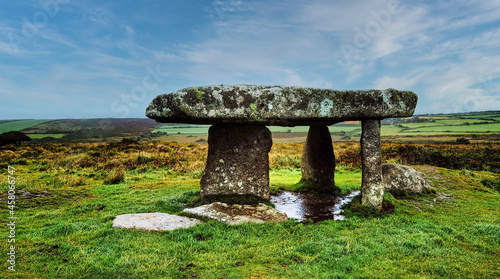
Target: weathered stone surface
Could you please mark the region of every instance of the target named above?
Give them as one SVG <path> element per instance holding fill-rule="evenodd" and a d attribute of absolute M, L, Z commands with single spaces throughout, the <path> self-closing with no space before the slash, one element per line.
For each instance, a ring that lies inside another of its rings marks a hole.
<path fill-rule="evenodd" d="M 194 208 L 188 208 L 183 211 L 185 212 L 214 219 L 232 225 L 237 225 L 243 223 L 252 223 L 275 222 L 286 221 L 287 217 L 286 214 L 267 205 L 261 203 L 254 205 L 230 204 L 215 202 L 216 203 L 207 204 Z"/>
<path fill-rule="evenodd" d="M 155 119 L 159 122 L 176 123 L 196 123 L 200 124 L 239 123 L 286 126 L 305 125 L 328 125 L 347 120 L 353 120 L 412 116 L 417 102 L 417 95 L 409 91 L 399 91 L 394 89 L 378 90 L 351 90 L 347 91 L 328 89 L 321 89 L 298 87 L 243 85 L 239 85 L 218 85 L 187 88 L 171 93 L 157 96 L 148 107 L 146 113 L 147 117 Z"/>
<path fill-rule="evenodd" d="M 113 222 L 112 228 L 121 228 L 134 229 L 154 231 L 171 230 L 179 228 L 186 228 L 191 227 L 202 222 L 196 219 L 163 213 L 155 213 L 151 213 L 129 214 L 118 215 Z"/>
<path fill-rule="evenodd" d="M 208 141 L 209 147 L 206 167 L 205 172 L 200 181 L 202 197 L 213 195 L 243 195 L 247 194 L 256 196 L 269 201 L 269 161 L 268 152 L 270 151 L 272 144 L 271 132 L 264 125 L 241 125 L 219 124 L 210 127 Z"/>
<path fill-rule="evenodd" d="M 362 187 L 361 192 L 362 198 L 361 200 L 363 205 L 367 205 L 375 207 L 381 207 L 384 190 L 384 185 L 382 182 L 381 157 L 380 132 L 380 120 L 363 120 L 362 123 L 361 148 L 362 160 Z"/>
<path fill-rule="evenodd" d="M 385 185 L 385 190 L 390 192 L 399 193 L 402 191 L 412 194 L 416 194 L 426 192 L 430 187 L 427 178 L 426 174 L 417 171 L 409 166 L 387 163 L 382 165 L 382 181 Z"/>
<path fill-rule="evenodd" d="M 301 163 L 302 181 L 308 190 L 313 190 L 319 193 L 338 194 L 340 193 L 339 189 L 335 186 L 334 180 L 335 158 L 333 150 L 331 135 L 327 126 L 311 126 L 309 130 L 303 150 Z"/>

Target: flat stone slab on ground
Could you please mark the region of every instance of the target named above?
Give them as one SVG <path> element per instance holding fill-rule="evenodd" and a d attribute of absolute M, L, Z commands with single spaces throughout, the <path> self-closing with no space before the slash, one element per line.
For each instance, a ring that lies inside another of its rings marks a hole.
<path fill-rule="evenodd" d="M 285 221 L 288 219 L 286 214 L 276 209 L 264 204 L 260 203 L 256 205 L 228 204 L 220 202 L 214 202 L 216 203 L 206 204 L 198 207 L 185 209 L 184 212 L 190 213 L 195 215 L 202 216 L 221 221 L 230 225 L 236 225 L 244 223 L 253 223 L 276 222 Z"/>
<path fill-rule="evenodd" d="M 152 231 L 156 231 L 173 230 L 179 228 L 186 228 L 191 227 L 202 222 L 198 220 L 193 218 L 180 216 L 164 213 L 154 212 L 156 213 L 148 213 L 128 214 L 118 215 L 113 222 L 112 228 L 120 228 L 135 229 Z"/>
<path fill-rule="evenodd" d="M 239 84 L 235 85 L 217 85 L 186 88 L 170 93 L 157 96 L 146 109 L 146 116 L 159 122 L 174 123 L 213 124 L 228 123 L 236 123 L 286 126 L 313 125 L 328 125 L 347 120 L 374 119 L 381 119 L 391 117 L 407 117 L 413 114 L 417 101 L 417 95 L 410 91 L 399 91 L 394 89 L 376 90 L 340 90 L 285 86 L 266 86 Z"/>

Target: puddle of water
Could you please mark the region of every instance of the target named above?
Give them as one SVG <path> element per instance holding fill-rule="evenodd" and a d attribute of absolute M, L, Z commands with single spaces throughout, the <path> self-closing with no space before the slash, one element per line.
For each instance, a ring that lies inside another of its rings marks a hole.
<path fill-rule="evenodd" d="M 329 195 L 316 195 L 305 193 L 300 193 L 287 191 L 283 191 L 278 195 L 271 196 L 270 201 L 275 204 L 276 209 L 286 213 L 289 218 L 297 219 L 301 222 L 307 219 L 312 219 L 314 223 L 326 220 L 343 220 L 344 218 L 341 207 L 351 201 L 356 196 L 360 194 L 360 191 L 355 191 L 343 197 L 337 197 Z"/>

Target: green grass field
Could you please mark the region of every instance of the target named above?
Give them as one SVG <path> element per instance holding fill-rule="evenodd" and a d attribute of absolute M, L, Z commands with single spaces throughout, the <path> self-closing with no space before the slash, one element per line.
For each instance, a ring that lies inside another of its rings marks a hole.
<path fill-rule="evenodd" d="M 210 125 L 166 125 L 168 126 L 163 126 L 157 129 L 153 130 L 153 133 L 162 132 L 170 134 L 175 134 L 179 133 L 184 134 L 207 134 L 209 129 Z M 282 126 L 267 126 L 271 132 L 288 132 L 289 130 L 293 133 L 298 132 L 308 132 L 309 126 L 282 127 Z M 361 125 L 334 125 L 329 127 L 330 132 L 334 133 L 339 132 L 351 132 L 355 130 L 361 129 Z"/>
<path fill-rule="evenodd" d="M 402 126 L 390 125 L 381 125 L 381 136 L 395 138 L 399 141 L 414 141 L 449 142 L 452 137 L 469 137 L 473 134 L 484 134 L 489 136 L 489 140 L 500 140 L 500 112 L 473 112 L 475 113 L 452 114 L 426 115 L 422 116 L 422 119 L 433 119 L 434 122 L 404 122 L 397 123 Z M 337 124 L 328 127 L 335 141 L 357 140 L 361 134 L 361 125 L 351 125 Z M 198 125 L 174 124 L 161 127 L 152 132 L 164 132 L 170 134 L 207 134 L 209 125 Z M 275 135 L 278 142 L 287 141 L 287 138 L 292 138 L 298 142 L 304 142 L 306 134 L 292 137 L 293 133 L 304 133 L 308 132 L 308 126 L 285 127 L 275 126 L 269 126 L 270 132 L 292 133 L 292 135 Z M 434 137 L 432 140 L 428 137 Z"/>
<path fill-rule="evenodd" d="M 433 122 L 413 123 L 401 123 L 403 126 L 411 128 L 421 127 L 432 126 L 447 126 L 460 125 L 464 125 L 467 123 L 471 124 L 478 123 L 487 122 L 486 120 L 478 119 L 441 119 L 443 120 L 438 119 Z"/>
<path fill-rule="evenodd" d="M 431 185 L 438 191 L 436 195 L 411 196 L 397 201 L 395 213 L 377 217 L 365 217 L 348 212 L 346 221 L 302 222 L 291 220 L 285 222 L 231 226 L 215 221 L 209 221 L 191 228 L 162 232 L 151 232 L 111 228 L 113 220 L 118 214 L 152 212 L 178 214 L 199 196 L 199 185 L 207 150 L 206 144 L 179 144 L 168 142 L 144 143 L 125 146 L 118 144 L 49 144 L 0 150 L 1 161 L 0 176 L 5 178 L 0 185 L 2 203 L 0 230 L 4 244 L 9 233 L 7 225 L 7 165 L 15 166 L 16 190 L 16 273 L 7 271 L 7 244 L 1 246 L 0 278 L 290 278 L 500 278 L 500 178 L 498 173 L 460 169 L 454 170 L 424 165 L 413 167 L 427 174 Z M 273 193 L 282 189 L 295 190 L 301 177 L 299 166 L 302 146 L 297 144 L 274 144 L 270 154 L 270 187 Z M 336 184 L 346 193 L 360 188 L 361 174 L 359 169 L 340 162 L 336 168 Z M 355 145 L 344 144 L 335 146 L 336 154 L 340 154 Z M 116 182 L 109 177 L 119 177 Z"/>
<path fill-rule="evenodd" d="M 35 126 L 36 125 L 47 122 L 51 121 L 53 120 L 12 120 L 14 121 L 9 121 L 1 123 L 0 124 L 0 133 L 4 133 L 10 131 L 18 131 Z"/>
<path fill-rule="evenodd" d="M 126 175 L 131 181 L 114 185 L 83 186 L 64 190 L 51 190 L 51 195 L 44 198 L 30 198 L 17 211 L 17 232 L 18 261 L 15 275 L 6 271 L 7 263 L 2 261 L 2 278 L 147 278 L 151 277 L 170 278 L 196 277 L 205 278 L 361 278 L 439 277 L 444 278 L 496 278 L 500 275 L 498 258 L 500 251 L 499 195 L 479 185 L 480 173 L 468 172 L 465 178 L 462 172 L 436 168 L 427 168 L 434 185 L 445 198 L 425 197 L 421 199 L 397 201 L 397 213 L 380 218 L 351 217 L 341 222 L 327 221 L 314 225 L 291 222 L 230 226 L 214 220 L 191 228 L 167 232 L 151 232 L 111 229 L 114 216 L 127 213 L 148 212 L 178 213 L 194 199 L 199 188 L 197 180 L 189 177 L 175 177 L 147 182 L 132 173 Z M 293 184 L 300 176 L 297 170 L 283 171 L 271 174 L 272 180 L 283 188 L 293 188 Z M 340 175 L 339 180 L 348 179 L 349 174 Z M 7 234 L 3 223 L 2 236 Z M 20 190 L 25 186 L 19 183 Z"/>
<path fill-rule="evenodd" d="M 437 193 L 395 199 L 395 214 L 383 214 L 378 217 L 366 217 L 346 210 L 346 219 L 342 221 L 305 222 L 301 223 L 291 220 L 285 222 L 231 226 L 217 221 L 207 221 L 192 228 L 161 232 L 115 229 L 111 227 L 115 216 L 128 213 L 161 212 L 178 214 L 199 196 L 199 184 L 207 157 L 207 143 L 192 143 L 207 136 L 208 126 L 179 124 L 163 127 L 155 131 L 168 132 L 167 136 L 137 143 L 123 144 L 119 138 L 107 143 L 56 143 L 0 147 L 0 233 L 3 237 L 0 241 L 0 278 L 500 278 L 500 172 L 498 168 L 498 136 L 500 132 L 499 113 L 486 112 L 459 115 L 465 119 L 456 119 L 457 115 L 429 115 L 437 122 L 401 123 L 406 129 L 390 125 L 382 125 L 381 135 L 397 142 L 427 136 L 429 140 L 452 142 L 458 137 L 477 138 L 473 145 L 443 144 L 382 144 L 384 162 L 407 164 L 426 157 L 425 165 L 413 165 L 415 169 L 424 172 Z M 294 139 L 290 144 L 273 144 L 270 154 L 270 189 L 273 194 L 283 190 L 298 190 L 301 174 L 300 167 L 302 144 L 309 127 L 269 127 L 272 132 L 282 132 L 279 136 Z M 354 139 L 334 144 L 336 159 L 335 183 L 344 194 L 360 189 L 359 145 L 356 141 L 361 131 L 360 125 L 335 125 L 329 127 L 334 139 L 339 141 L 344 135 Z M 8 165 L 15 167 L 16 189 L 16 273 L 7 270 L 8 229 L 7 185 Z M 21 130 L 50 120 L 0 121 L 0 129 Z M 489 124 L 471 125 L 485 120 L 481 118 L 488 118 Z M 50 135 L 32 134 L 35 138 Z M 49 134 L 56 138 L 64 134 Z M 480 136 L 485 143 L 479 144 Z"/>
<path fill-rule="evenodd" d="M 437 136 L 435 137 L 444 136 L 447 134 L 451 134 L 457 136 L 471 134 L 484 133 L 498 135 L 500 134 L 500 123 L 495 123 L 491 124 L 472 125 L 458 126 L 450 126 L 428 127 L 423 127 L 411 129 L 406 130 L 402 131 L 401 128 L 394 126 L 382 126 L 381 131 L 381 136 L 398 136 L 402 137 L 409 136 Z"/>
<path fill-rule="evenodd" d="M 210 126 L 211 125 L 190 125 L 182 124 L 180 125 L 166 125 L 152 131 L 154 133 L 161 132 L 171 134 L 183 133 L 184 134 L 208 134 L 208 130 Z"/>
<path fill-rule="evenodd" d="M 47 137 L 58 138 L 58 139 L 63 137 L 66 134 L 28 134 L 29 137 L 33 139 L 39 139 Z"/>
<path fill-rule="evenodd" d="M 500 133 L 500 122 L 498 123 L 485 124 L 473 125 L 447 126 L 423 127 L 413 129 L 405 131 L 402 133 L 410 132 L 408 133 L 421 132 L 450 132 L 473 133 Z"/>

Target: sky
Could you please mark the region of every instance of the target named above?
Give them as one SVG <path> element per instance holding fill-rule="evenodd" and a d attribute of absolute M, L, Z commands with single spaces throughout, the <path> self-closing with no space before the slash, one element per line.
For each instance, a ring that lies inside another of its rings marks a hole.
<path fill-rule="evenodd" d="M 220 84 L 249 84 L 299 86 L 345 90 L 393 88 L 414 91 L 419 97 L 415 114 L 500 110 L 500 0 L 467 1 L 327 0 L 204 0 L 148 0 L 142 1 L 76 0 L 0 1 L 0 119 L 127 118 L 144 118 L 146 107 L 155 96 L 189 87 Z"/>

